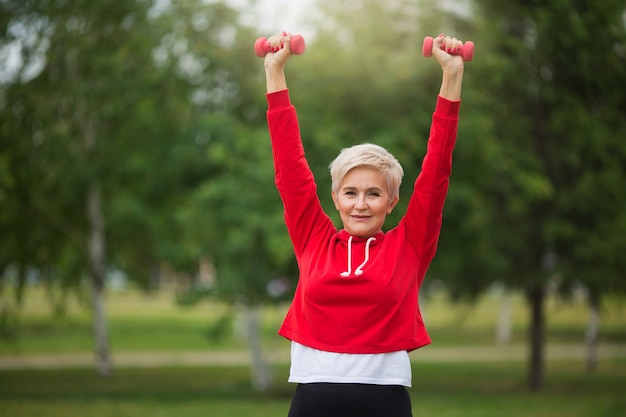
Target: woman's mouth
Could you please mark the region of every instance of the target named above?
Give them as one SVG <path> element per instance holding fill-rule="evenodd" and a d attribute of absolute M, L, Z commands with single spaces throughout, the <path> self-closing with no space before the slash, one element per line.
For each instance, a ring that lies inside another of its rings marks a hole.
<path fill-rule="evenodd" d="M 356 215 L 352 215 L 354 216 L 350 216 L 356 221 L 365 221 L 369 219 L 370 217 L 371 216 Z"/>

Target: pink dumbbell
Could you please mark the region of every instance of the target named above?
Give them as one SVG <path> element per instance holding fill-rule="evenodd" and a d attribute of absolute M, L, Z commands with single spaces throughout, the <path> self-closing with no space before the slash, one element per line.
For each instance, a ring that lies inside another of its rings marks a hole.
<path fill-rule="evenodd" d="M 464 61 L 472 61 L 474 52 L 474 44 L 471 40 L 463 43 L 463 46 L 459 50 L 451 52 L 452 55 L 458 55 L 462 56 Z M 430 57 L 432 54 L 433 38 L 428 36 L 424 38 L 422 53 L 424 57 Z"/>
<path fill-rule="evenodd" d="M 263 37 L 256 40 L 254 44 L 254 48 L 255 52 L 258 57 L 263 57 L 270 52 L 275 52 L 269 44 L 267 39 Z M 303 53 L 305 49 L 305 43 L 303 37 L 300 35 L 292 35 L 290 42 L 290 47 L 292 54 L 299 55 Z M 281 50 L 284 45 L 281 45 Z"/>

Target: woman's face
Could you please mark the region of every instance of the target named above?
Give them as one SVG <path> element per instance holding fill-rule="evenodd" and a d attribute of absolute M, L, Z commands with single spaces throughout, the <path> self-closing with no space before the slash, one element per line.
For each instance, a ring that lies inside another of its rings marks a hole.
<path fill-rule="evenodd" d="M 356 167 L 346 174 L 337 192 L 332 192 L 332 198 L 339 213 L 345 230 L 351 235 L 361 237 L 369 237 L 381 232 L 386 217 L 393 209 L 398 201 L 398 197 L 390 198 L 385 177 L 382 173 L 377 170 L 367 167 Z"/>

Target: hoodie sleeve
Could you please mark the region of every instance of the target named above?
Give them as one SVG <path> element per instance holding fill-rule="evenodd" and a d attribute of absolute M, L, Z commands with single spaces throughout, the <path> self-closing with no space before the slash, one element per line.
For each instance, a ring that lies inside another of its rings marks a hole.
<path fill-rule="evenodd" d="M 313 234 L 329 225 L 330 220 L 323 211 L 322 207 L 317 194 L 317 188 L 314 177 L 306 159 L 295 108 L 291 103 L 288 90 L 283 90 L 278 92 L 267 94 L 268 105 L 267 118 L 273 153 L 275 173 L 275 182 L 283 203 L 285 220 L 296 254 L 301 254 Z"/>
<path fill-rule="evenodd" d="M 442 221 L 443 208 L 448 189 L 452 166 L 452 153 L 456 140 L 460 105 L 460 101 L 450 101 L 439 96 L 433 116 L 427 148 L 427 152 L 422 163 L 422 169 L 414 184 L 414 190 L 409 202 L 406 214 L 402 221 L 406 229 L 407 239 L 418 255 L 420 260 L 419 273 L 420 284 L 436 252 Z"/>

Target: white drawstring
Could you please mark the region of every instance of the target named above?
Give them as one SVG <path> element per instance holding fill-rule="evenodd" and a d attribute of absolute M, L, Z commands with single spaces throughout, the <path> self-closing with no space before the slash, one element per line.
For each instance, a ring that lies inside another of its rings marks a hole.
<path fill-rule="evenodd" d="M 369 259 L 369 254 L 370 244 L 377 238 L 371 237 L 366 241 L 365 252 L 365 259 L 363 263 L 355 270 L 355 275 L 358 276 L 362 275 L 363 271 L 362 269 L 367 263 Z M 353 236 L 350 236 L 348 240 L 348 270 L 340 274 L 340 276 L 345 277 L 349 277 L 352 272 L 351 268 L 352 264 L 352 244 Z"/>
<path fill-rule="evenodd" d="M 371 237 L 367 240 L 365 250 L 365 259 L 363 263 L 355 270 L 355 275 L 360 276 L 363 272 L 362 268 L 365 266 L 369 259 L 369 250 L 371 242 L 375 240 L 375 237 Z"/>
<path fill-rule="evenodd" d="M 339 274 L 343 277 L 349 277 L 351 274 L 351 265 L 352 259 L 351 261 L 352 255 L 352 246 L 351 244 L 354 236 L 350 236 L 348 242 L 348 261 L 347 259 L 348 266 L 348 270 Z"/>

